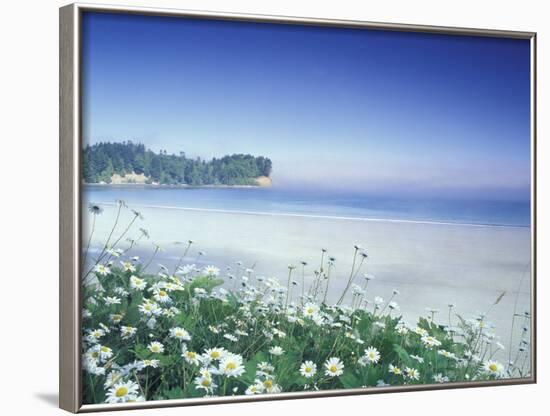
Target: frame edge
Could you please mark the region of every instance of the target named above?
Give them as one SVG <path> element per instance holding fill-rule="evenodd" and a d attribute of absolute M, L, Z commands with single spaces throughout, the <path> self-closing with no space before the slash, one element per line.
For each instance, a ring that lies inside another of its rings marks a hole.
<path fill-rule="evenodd" d="M 80 409 L 79 358 L 77 352 L 79 336 L 78 332 L 79 320 L 77 279 L 75 279 L 75 266 L 78 262 L 75 241 L 79 225 L 75 219 L 78 214 L 75 210 L 75 180 L 76 174 L 73 156 L 78 139 L 76 135 L 77 118 L 76 114 L 77 106 L 76 95 L 78 91 L 76 85 L 75 60 L 78 54 L 78 47 L 75 35 L 77 26 L 75 5 L 72 4 L 59 8 L 59 160 L 59 301 L 59 408 L 74 413 Z"/>

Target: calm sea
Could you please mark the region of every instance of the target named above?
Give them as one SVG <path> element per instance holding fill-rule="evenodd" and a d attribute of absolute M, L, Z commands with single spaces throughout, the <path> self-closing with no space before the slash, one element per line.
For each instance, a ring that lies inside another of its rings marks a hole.
<path fill-rule="evenodd" d="M 133 185 L 127 186 L 92 186 L 84 187 L 83 197 L 85 202 L 110 203 L 121 198 L 134 207 L 147 206 L 212 210 L 289 215 L 296 215 L 406 221 L 456 223 L 463 224 L 514 226 L 528 227 L 530 223 L 530 202 L 488 200 L 457 198 L 436 199 L 432 198 L 397 197 L 351 193 L 329 193 L 310 191 L 289 190 L 277 188 L 170 188 Z"/>

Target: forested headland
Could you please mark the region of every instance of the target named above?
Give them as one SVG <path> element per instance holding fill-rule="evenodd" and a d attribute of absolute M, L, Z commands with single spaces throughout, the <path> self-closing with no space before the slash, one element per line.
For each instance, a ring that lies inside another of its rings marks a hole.
<path fill-rule="evenodd" d="M 263 156 L 255 156 L 248 154 L 234 154 L 208 160 L 187 157 L 183 151 L 178 154 L 168 154 L 164 149 L 157 153 L 147 148 L 142 144 L 127 141 L 123 142 L 103 142 L 85 146 L 83 153 L 83 178 L 85 183 L 112 183 L 115 177 L 122 178 L 124 183 L 139 182 L 134 178 L 139 178 L 140 182 L 151 184 L 199 186 L 208 185 L 219 185 L 232 186 L 245 185 L 254 186 L 259 184 L 257 178 L 270 176 L 272 169 L 272 163 L 270 159 Z"/>

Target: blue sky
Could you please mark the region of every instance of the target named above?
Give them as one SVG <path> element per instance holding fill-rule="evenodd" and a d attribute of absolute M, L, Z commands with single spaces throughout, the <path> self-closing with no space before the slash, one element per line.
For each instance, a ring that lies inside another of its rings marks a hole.
<path fill-rule="evenodd" d="M 527 196 L 530 183 L 530 157 L 529 40 L 519 40 L 287 25 L 184 19 L 178 18 L 88 13 L 83 18 L 83 134 L 85 142 L 134 140 L 152 148 L 207 158 L 232 153 L 249 153 L 271 157 L 274 165 L 273 179 L 276 185 L 348 189 L 393 193 L 406 192 L 459 195 L 479 194 L 510 198 Z"/>

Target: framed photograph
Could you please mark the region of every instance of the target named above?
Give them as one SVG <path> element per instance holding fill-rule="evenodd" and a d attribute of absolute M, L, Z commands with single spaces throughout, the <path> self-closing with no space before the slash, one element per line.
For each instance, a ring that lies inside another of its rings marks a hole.
<path fill-rule="evenodd" d="M 536 158 L 535 33 L 143 8 L 73 4 L 60 8 L 60 408 L 75 412 L 500 385 L 535 382 Z"/>

